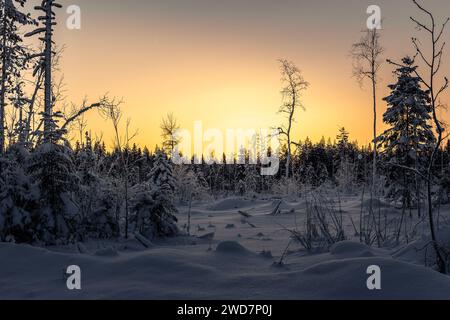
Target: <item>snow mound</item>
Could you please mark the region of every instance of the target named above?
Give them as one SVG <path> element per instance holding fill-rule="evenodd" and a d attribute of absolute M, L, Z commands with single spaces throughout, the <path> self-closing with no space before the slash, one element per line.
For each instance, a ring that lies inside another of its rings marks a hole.
<path fill-rule="evenodd" d="M 117 251 L 111 247 L 106 248 L 102 249 L 101 249 L 95 252 L 96 257 L 97 256 L 104 257 L 115 257 L 119 255 Z"/>
<path fill-rule="evenodd" d="M 373 258 L 364 258 L 337 260 L 321 263 L 301 272 L 298 277 L 302 282 L 296 281 L 302 288 L 301 296 L 311 299 L 386 299 L 392 300 L 403 299 L 450 299 L 450 278 L 429 269 L 415 265 L 397 261 L 393 259 L 377 257 Z M 381 290 L 367 290 L 367 268 L 374 265 L 381 268 Z"/>
<path fill-rule="evenodd" d="M 230 199 L 225 199 L 218 202 L 209 208 L 212 211 L 226 211 L 230 210 L 243 208 L 248 207 L 254 205 L 252 201 L 241 198 L 228 198 Z"/>
<path fill-rule="evenodd" d="M 392 206 L 388 203 L 378 199 L 373 199 L 372 202 L 374 208 L 391 208 Z M 371 203 L 371 199 L 365 199 L 363 203 L 363 207 L 368 208 L 369 208 Z M 361 207 L 361 203 L 359 203 L 358 206 Z"/>
<path fill-rule="evenodd" d="M 288 265 L 288 269 L 270 268 L 268 261 L 259 255 L 246 255 L 244 259 L 229 259 L 249 251 L 235 242 L 223 242 L 218 245 L 218 252 L 229 252 L 234 255 L 217 254 L 213 255 L 206 252 L 204 247 L 174 248 L 156 248 L 140 252 L 124 253 L 114 258 L 76 254 L 58 253 L 33 247 L 9 244 L 0 244 L 0 287 L 6 290 L 0 290 L 0 299 L 193 299 L 243 300 L 276 299 L 450 299 L 450 278 L 427 268 L 389 258 L 376 257 L 366 258 L 337 259 L 331 254 L 320 255 L 321 262 L 317 263 L 317 257 L 303 257 L 306 266 L 300 267 L 295 263 Z M 79 265 L 82 270 L 82 282 L 83 290 L 74 292 L 66 289 L 63 270 L 71 265 Z M 371 291 L 367 289 L 367 268 L 375 264 L 381 268 L 381 291 Z M 358 247 L 354 244 L 340 244 L 334 251 L 341 252 L 348 252 L 350 246 Z"/>
<path fill-rule="evenodd" d="M 335 256 L 350 258 L 367 257 L 373 257 L 376 255 L 373 251 L 373 249 L 364 244 L 358 242 L 350 241 L 345 241 L 334 244 L 331 248 L 330 253 Z"/>
<path fill-rule="evenodd" d="M 216 247 L 216 252 L 221 253 L 231 254 L 240 255 L 245 255 L 250 253 L 251 252 L 237 242 L 233 241 L 226 241 L 218 244 L 217 249 Z"/>
<path fill-rule="evenodd" d="M 404 246 L 395 252 L 393 255 L 394 258 L 412 263 L 423 265 L 427 264 L 429 265 L 433 263 L 436 259 L 436 257 L 430 236 L 423 236 L 422 239 L 413 242 L 409 244 Z M 437 232 L 438 241 L 440 245 L 446 248 L 450 248 L 450 228 L 446 227 L 448 228 L 443 228 Z"/>

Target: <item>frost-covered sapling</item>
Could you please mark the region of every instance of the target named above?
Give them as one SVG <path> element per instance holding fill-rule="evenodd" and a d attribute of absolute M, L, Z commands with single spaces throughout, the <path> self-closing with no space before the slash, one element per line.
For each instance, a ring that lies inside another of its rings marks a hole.
<path fill-rule="evenodd" d="M 162 151 L 157 151 L 156 158 L 153 167 L 149 175 L 148 181 L 138 187 L 138 189 L 132 201 L 131 211 L 134 212 L 135 230 L 148 238 L 154 238 L 168 236 L 174 236 L 178 234 L 177 219 L 174 214 L 177 212 L 174 202 L 175 182 L 173 178 L 172 169 L 171 165 L 167 157 Z"/>

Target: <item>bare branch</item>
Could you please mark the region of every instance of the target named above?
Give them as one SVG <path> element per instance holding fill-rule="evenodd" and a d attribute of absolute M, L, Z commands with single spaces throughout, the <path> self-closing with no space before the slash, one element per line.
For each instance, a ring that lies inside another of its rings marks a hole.
<path fill-rule="evenodd" d="M 429 32 L 432 33 L 432 30 L 431 30 L 426 26 L 415 19 L 416 18 L 410 17 L 411 20 L 416 23 L 418 27 L 424 29 Z"/>

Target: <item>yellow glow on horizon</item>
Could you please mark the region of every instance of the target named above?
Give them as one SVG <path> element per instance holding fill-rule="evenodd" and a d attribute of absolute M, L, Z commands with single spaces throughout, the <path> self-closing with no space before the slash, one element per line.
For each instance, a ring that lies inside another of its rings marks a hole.
<path fill-rule="evenodd" d="M 296 63 L 311 86 L 304 94 L 305 111 L 299 109 L 294 130 L 294 140 L 303 140 L 308 137 L 317 142 L 323 137 L 334 140 L 340 127 L 346 127 L 352 139 L 366 146 L 372 139 L 372 104 L 369 86 L 361 89 L 352 76 L 352 63 L 348 55 L 352 43 L 358 40 L 362 24 L 365 20 L 365 3 L 341 5 L 336 10 L 345 18 L 332 22 L 321 6 L 299 1 L 297 15 L 304 19 L 287 20 L 282 17 L 288 13 L 289 6 L 279 12 L 253 10 L 235 17 L 237 13 L 212 10 L 209 15 L 183 10 L 164 2 L 142 2 L 141 6 L 158 7 L 162 12 L 147 11 L 153 16 L 144 19 L 131 15 L 125 18 L 122 11 L 116 11 L 120 3 L 113 1 L 117 7 L 103 12 L 97 7 L 85 13 L 81 32 L 71 32 L 61 28 L 57 33 L 57 42 L 68 45 L 61 64 L 67 86 L 68 100 L 78 103 L 86 96 L 92 101 L 105 93 L 123 98 L 124 123 L 128 117 L 132 120 L 132 130 L 139 129 L 139 134 L 133 142 L 151 149 L 161 142 L 159 126 L 162 118 L 172 111 L 184 129 L 192 130 L 195 121 L 202 121 L 205 128 L 228 129 L 255 129 L 279 126 L 283 120 L 277 113 L 281 101 L 280 92 L 281 85 L 277 59 L 286 58 Z M 410 36 L 414 31 L 409 22 L 409 13 L 398 10 L 392 2 L 383 2 L 384 13 L 388 16 L 382 32 L 383 43 L 386 48 L 385 57 L 397 59 L 411 52 Z M 392 83 L 392 66 L 384 64 L 378 94 L 378 132 L 383 133 L 382 115 L 387 107 L 381 98 L 388 94 L 387 84 Z M 87 117 L 93 137 L 102 135 L 107 145 L 112 146 L 112 126 L 93 111 Z M 450 70 L 447 62 L 443 67 L 443 74 Z M 92 2 L 77 0 L 87 6 Z M 442 99 L 448 100 L 448 93 Z"/>

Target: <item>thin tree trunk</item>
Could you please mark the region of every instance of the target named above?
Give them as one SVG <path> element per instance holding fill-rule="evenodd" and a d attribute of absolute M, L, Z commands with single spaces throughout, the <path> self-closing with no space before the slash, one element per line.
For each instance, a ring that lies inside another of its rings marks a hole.
<path fill-rule="evenodd" d="M 52 129 L 51 119 L 52 115 L 52 35 L 52 22 L 53 20 L 49 17 L 52 17 L 52 9 L 51 2 L 47 4 L 46 12 L 47 18 L 46 22 L 45 43 L 45 105 L 44 109 L 45 113 L 44 124 L 44 142 L 50 142 L 50 138 Z"/>
<path fill-rule="evenodd" d="M 2 18 L 3 16 L 3 26 L 2 49 L 2 73 L 0 93 L 0 155 L 4 153 L 5 147 L 5 107 L 6 107 L 5 103 L 6 89 L 7 63 L 6 40 L 7 36 L 6 35 L 6 26 L 7 28 L 5 8 L 3 4 Z"/>
<path fill-rule="evenodd" d="M 373 145 L 374 145 L 373 149 L 372 180 L 371 192 L 370 207 L 370 214 L 373 215 L 373 219 L 375 223 L 375 231 L 377 235 L 377 243 L 380 248 L 381 246 L 381 238 L 380 240 L 381 232 L 381 228 L 380 223 L 381 217 L 379 214 L 378 221 L 378 227 L 376 222 L 373 202 L 375 195 L 376 184 L 377 166 L 377 142 L 376 144 L 377 136 L 377 108 L 376 81 L 375 58 L 374 56 L 372 59 L 372 82 L 373 104 L 373 112 L 374 116 L 373 121 L 373 132 L 374 140 Z"/>
<path fill-rule="evenodd" d="M 430 93 L 432 101 L 432 106 L 433 120 L 435 124 L 438 133 L 438 137 L 433 151 L 431 157 L 428 169 L 427 178 L 428 209 L 428 213 L 430 226 L 430 230 L 434 248 L 436 253 L 438 267 L 440 272 L 446 274 L 446 264 L 445 260 L 442 255 L 438 242 L 436 233 L 433 213 L 432 192 L 432 171 L 434 164 L 436 156 L 440 148 L 442 141 L 442 134 L 443 130 L 440 122 L 437 115 L 436 104 L 436 98 L 434 90 L 435 63 L 436 55 L 436 48 L 435 35 L 432 31 L 432 53 L 433 57 L 431 65 L 430 84 Z M 434 17 L 433 19 L 433 26 L 434 24 Z"/>
<path fill-rule="evenodd" d="M 192 195 L 192 190 L 190 194 L 189 204 L 188 219 L 187 230 L 188 236 L 190 236 L 191 220 L 192 203 L 193 196 Z"/>
<path fill-rule="evenodd" d="M 291 144 L 292 146 L 291 135 L 292 125 L 295 109 L 295 104 L 296 102 L 294 97 L 292 112 L 291 110 L 291 113 L 289 119 L 289 127 L 287 133 L 287 143 L 288 153 L 286 163 L 286 178 L 289 179 L 290 175 L 291 166 L 292 150 Z"/>
<path fill-rule="evenodd" d="M 446 274 L 447 270 L 446 263 L 438 243 L 435 225 L 433 212 L 432 191 L 432 171 L 436 156 L 439 150 L 440 146 L 442 142 L 442 128 L 440 123 L 437 117 L 436 109 L 437 108 L 433 107 L 433 118 L 435 123 L 437 127 L 438 134 L 438 138 L 434 149 L 431 156 L 430 163 L 428 168 L 427 179 L 427 185 L 428 207 L 428 213 L 430 228 L 431 235 L 433 244 L 436 254 L 438 267 L 440 272 Z M 431 87 L 432 105 L 435 106 L 435 101 L 433 89 L 433 77 L 432 75 L 431 83 Z M 435 51 L 433 49 L 433 55 L 435 55 Z M 434 71 L 434 65 L 432 68 Z"/>
<path fill-rule="evenodd" d="M 36 83 L 31 100 L 29 104 L 29 106 L 26 123 L 25 126 L 24 133 L 21 138 L 20 143 L 25 144 L 26 144 L 30 143 L 31 139 L 30 138 L 31 132 L 35 130 L 32 127 L 32 123 L 34 123 L 34 107 L 37 97 L 39 90 L 41 89 L 43 74 L 42 72 L 39 72 Z"/>
<path fill-rule="evenodd" d="M 125 215 L 125 238 L 128 239 L 129 217 L 129 212 L 128 197 L 129 199 L 128 190 L 128 173 L 126 173 L 125 182 Z"/>
<path fill-rule="evenodd" d="M 373 110 L 374 116 L 373 129 L 374 141 L 373 158 L 373 162 L 372 183 L 372 194 L 374 194 L 375 190 L 376 181 L 377 167 L 377 145 L 376 141 L 377 137 L 377 112 L 376 91 L 376 82 L 374 78 L 373 79 L 372 83 L 373 95 Z M 375 73 L 373 73 L 373 77 L 375 77 Z M 375 72 L 375 70 L 372 71 Z"/>

